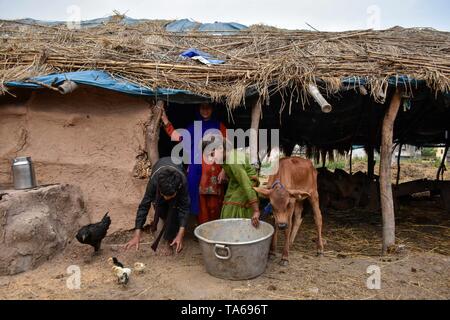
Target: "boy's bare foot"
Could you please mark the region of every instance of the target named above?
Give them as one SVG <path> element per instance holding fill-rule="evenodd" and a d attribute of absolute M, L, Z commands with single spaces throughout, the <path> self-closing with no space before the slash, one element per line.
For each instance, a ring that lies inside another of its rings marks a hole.
<path fill-rule="evenodd" d="M 169 242 L 164 242 L 166 243 L 161 244 L 158 246 L 157 255 L 162 256 L 170 256 L 174 254 L 174 251 L 172 247 L 171 247 Z"/>

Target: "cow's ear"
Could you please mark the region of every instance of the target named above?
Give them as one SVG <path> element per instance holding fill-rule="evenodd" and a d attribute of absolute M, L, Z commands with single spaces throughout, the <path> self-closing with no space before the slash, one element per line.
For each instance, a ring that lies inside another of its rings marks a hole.
<path fill-rule="evenodd" d="M 252 188 L 260 195 L 267 198 L 269 197 L 272 191 L 271 189 L 255 187 Z"/>
<path fill-rule="evenodd" d="M 311 195 L 308 193 L 301 190 L 287 190 L 289 194 L 291 197 L 297 199 L 295 200 L 300 200 L 300 201 L 310 197 Z"/>

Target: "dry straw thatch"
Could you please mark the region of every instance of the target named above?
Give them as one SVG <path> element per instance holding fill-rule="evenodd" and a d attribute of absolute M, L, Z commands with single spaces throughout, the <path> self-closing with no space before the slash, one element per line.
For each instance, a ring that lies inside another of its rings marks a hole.
<path fill-rule="evenodd" d="M 70 30 L 65 26 L 33 26 L 11 21 L 0 21 L 0 92 L 6 90 L 2 83 L 13 80 L 23 80 L 30 77 L 52 73 L 92 69 L 105 70 L 114 76 L 125 78 L 130 81 L 149 88 L 172 88 L 188 90 L 196 94 L 210 96 L 213 100 L 225 102 L 231 108 L 242 103 L 248 88 L 256 89 L 263 101 L 267 102 L 271 92 L 290 88 L 304 93 L 305 84 L 322 80 L 322 87 L 327 93 L 339 91 L 342 78 L 349 76 L 365 77 L 368 81 L 367 89 L 373 94 L 386 86 L 388 77 L 403 75 L 425 81 L 434 92 L 448 92 L 450 87 L 450 33 L 426 29 L 404 29 L 399 27 L 382 31 L 365 30 L 342 32 L 291 31 L 262 26 L 253 26 L 246 30 L 234 34 L 218 35 L 197 32 L 178 34 L 165 32 L 165 21 L 152 21 L 134 25 L 120 24 L 120 18 L 101 26 L 87 29 Z M 194 61 L 180 59 L 180 52 L 193 47 L 202 50 L 226 61 L 223 65 L 207 66 Z"/>

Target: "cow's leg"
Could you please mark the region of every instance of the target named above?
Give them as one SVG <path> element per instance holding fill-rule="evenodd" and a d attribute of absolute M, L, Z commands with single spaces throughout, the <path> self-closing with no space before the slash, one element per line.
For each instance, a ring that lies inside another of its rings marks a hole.
<path fill-rule="evenodd" d="M 276 225 L 274 227 L 274 233 L 272 239 L 269 255 L 269 259 L 273 259 L 276 255 L 277 243 L 278 229 Z"/>
<path fill-rule="evenodd" d="M 302 218 L 303 206 L 303 202 L 300 202 L 296 201 L 293 216 L 293 224 L 291 233 L 290 238 L 290 245 L 293 245 L 298 232 L 303 219 Z"/>
<path fill-rule="evenodd" d="M 285 239 L 283 251 L 282 256 L 280 263 L 281 266 L 287 266 L 289 263 L 289 248 L 290 242 L 289 240 L 292 229 L 292 223 L 289 223 L 288 229 L 284 230 Z"/>
<path fill-rule="evenodd" d="M 314 216 L 314 218 L 317 230 L 317 254 L 319 255 L 323 255 L 323 250 L 322 229 L 322 216 L 320 208 L 319 201 L 318 193 L 316 192 L 312 194 L 311 198 L 309 198 L 309 200 L 311 204 Z"/>

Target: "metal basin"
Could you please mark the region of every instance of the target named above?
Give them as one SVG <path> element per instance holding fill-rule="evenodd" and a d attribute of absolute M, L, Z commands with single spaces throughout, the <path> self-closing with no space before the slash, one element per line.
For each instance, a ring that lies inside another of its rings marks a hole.
<path fill-rule="evenodd" d="M 204 261 L 207 272 L 213 276 L 224 279 L 235 280 L 242 280 L 255 278 L 262 274 L 266 268 L 272 235 L 275 229 L 269 224 L 261 221 L 258 228 L 254 228 L 249 219 L 222 219 L 203 224 L 197 227 L 194 232 L 200 243 Z"/>

